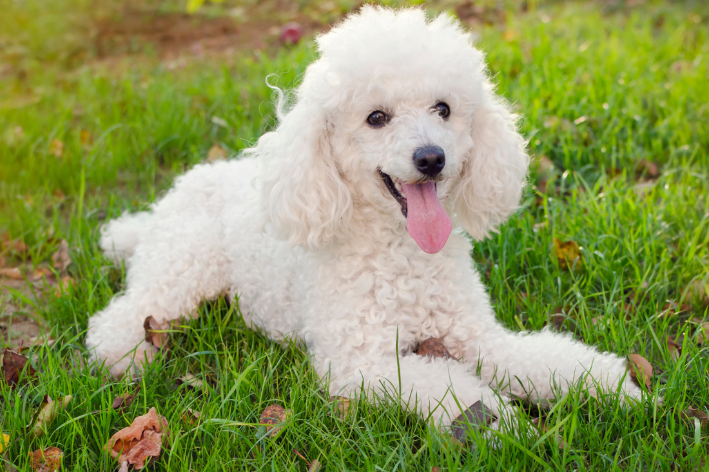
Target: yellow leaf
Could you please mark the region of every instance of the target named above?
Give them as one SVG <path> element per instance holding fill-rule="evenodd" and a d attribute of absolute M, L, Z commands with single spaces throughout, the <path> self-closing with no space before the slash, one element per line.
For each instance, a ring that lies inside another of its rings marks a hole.
<path fill-rule="evenodd" d="M 556 238 L 555 237 L 554 242 L 555 253 L 561 268 L 573 268 L 580 269 L 582 265 L 582 258 L 578 244 L 572 240 L 563 242 Z"/>
<path fill-rule="evenodd" d="M 9 434 L 3 433 L 0 436 L 0 453 L 4 452 L 4 451 L 8 444 L 9 446 L 10 438 Z"/>

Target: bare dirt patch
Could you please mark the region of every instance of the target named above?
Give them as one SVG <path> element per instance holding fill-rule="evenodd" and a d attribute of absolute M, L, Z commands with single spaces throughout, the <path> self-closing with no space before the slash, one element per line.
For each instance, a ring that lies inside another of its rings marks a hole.
<path fill-rule="evenodd" d="M 279 36 L 283 25 L 291 21 L 299 23 L 305 35 L 310 36 L 328 27 L 311 19 L 296 10 L 287 15 L 269 15 L 259 10 L 248 11 L 250 20 L 244 22 L 228 16 L 210 18 L 205 16 L 176 12 L 169 13 L 132 9 L 127 9 L 122 14 L 110 19 L 96 20 L 94 24 L 96 33 L 94 41 L 97 59 L 101 60 L 114 56 L 141 53 L 151 49 L 161 58 L 174 58 L 184 54 L 201 55 L 207 52 L 227 52 L 246 49 L 266 49 L 280 45 Z"/>

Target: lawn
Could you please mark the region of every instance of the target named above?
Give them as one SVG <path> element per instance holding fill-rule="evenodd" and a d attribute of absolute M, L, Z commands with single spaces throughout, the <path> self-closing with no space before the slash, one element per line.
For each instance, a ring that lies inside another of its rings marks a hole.
<path fill-rule="evenodd" d="M 624 409 L 613 395 L 589 398 L 577 389 L 542 412 L 547 432 L 520 437 L 501 435 L 494 449 L 481 433 L 473 433 L 465 448 L 401 408 L 357 400 L 343 416 L 331 402 L 304 354 L 294 347 L 283 348 L 245 326 L 236 304 L 220 300 L 203 304 L 200 318 L 174 327 L 169 336 L 169 348 L 137 379 L 113 379 L 101 365 L 88 365 L 83 342 L 88 318 L 123 288 L 124 271 L 101 256 L 97 243 L 101 223 L 126 211 L 145 209 L 169 187 L 173 177 L 209 157 L 217 145 L 232 157 L 275 123 L 266 76 L 275 72 L 278 85 L 293 87 L 315 53 L 310 34 L 296 47 L 281 46 L 272 34 L 256 49 L 246 40 L 232 50 L 160 45 L 114 36 L 102 50 L 90 25 L 117 15 L 92 11 L 90 0 L 43 1 L 14 2 L 0 25 L 0 230 L 2 234 L 0 343 L 19 348 L 38 373 L 13 387 L 0 380 L 0 430 L 10 438 L 0 455 L 8 470 L 31 470 L 29 452 L 53 446 L 63 450 L 63 470 L 117 470 L 119 464 L 102 450 L 110 436 L 153 407 L 169 421 L 170 439 L 152 470 L 304 470 L 316 459 L 324 470 L 639 470 L 684 471 L 705 470 L 709 461 L 708 424 L 686 416 L 690 408 L 709 411 L 709 68 L 709 7 L 702 2 L 494 3 L 477 10 L 464 2 L 440 1 L 426 7 L 433 12 L 450 10 L 472 27 L 501 94 L 514 104 L 534 162 L 521 210 L 492 237 L 476 244 L 472 256 L 489 288 L 499 319 L 513 330 L 538 330 L 549 323 L 591 344 L 620 355 L 641 354 L 655 369 L 643 404 Z M 287 21 L 286 13 L 268 20 L 251 2 L 228 2 L 204 5 L 195 16 L 206 22 L 253 15 L 259 21 Z M 301 2 L 296 15 L 312 32 L 353 6 L 354 2 Z M 44 396 L 73 398 L 37 438 L 30 427 Z M 272 403 L 288 408 L 291 414 L 278 437 L 264 436 L 258 417 Z M 570 241 L 577 243 L 580 257 L 572 268 L 557 258 L 556 245 Z M 178 15 L 185 5 L 168 1 L 139 2 L 156 15 Z M 33 344 L 13 327 L 37 322 L 47 334 Z M 113 410 L 114 398 L 134 392 L 137 384 L 142 387 L 131 405 Z M 527 425 L 541 413 L 535 406 L 521 405 L 518 413 Z M 63 240 L 68 241 L 70 264 L 52 261 Z"/>

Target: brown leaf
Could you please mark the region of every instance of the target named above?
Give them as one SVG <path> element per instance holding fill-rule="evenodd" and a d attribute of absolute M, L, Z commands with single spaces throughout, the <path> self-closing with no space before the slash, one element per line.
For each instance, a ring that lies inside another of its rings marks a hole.
<path fill-rule="evenodd" d="M 560 331 L 566 331 L 574 333 L 577 333 L 578 329 L 576 322 L 568 316 L 558 312 L 550 316 L 550 320 L 553 326 Z"/>
<path fill-rule="evenodd" d="M 697 343 L 700 345 L 706 344 L 705 343 L 709 342 L 709 322 L 703 322 L 699 325 L 698 330 L 699 334 Z"/>
<path fill-rule="evenodd" d="M 456 440 L 464 444 L 467 439 L 467 433 L 473 427 L 483 425 L 487 426 L 488 425 L 497 419 L 492 412 L 479 401 L 478 401 L 463 412 L 452 422 L 452 437 Z"/>
<path fill-rule="evenodd" d="M 36 372 L 28 361 L 28 358 L 16 352 L 6 348 L 2 352 L 1 360 L 2 358 L 2 371 L 4 380 L 10 387 L 14 388 L 18 383 L 23 373 L 27 377 L 35 376 Z"/>
<path fill-rule="evenodd" d="M 168 334 L 165 332 L 159 332 L 165 329 L 153 316 L 149 316 L 144 320 L 145 338 L 146 342 L 160 349 L 167 346 L 168 340 Z"/>
<path fill-rule="evenodd" d="M 694 418 L 698 419 L 702 427 L 706 426 L 709 421 L 709 418 L 706 412 L 702 411 L 703 410 L 696 409 L 690 406 L 688 409 L 681 412 L 681 417 L 685 419 L 689 419 L 690 420 Z"/>
<path fill-rule="evenodd" d="M 139 470 L 143 468 L 150 457 L 156 457 L 160 455 L 163 443 L 163 436 L 166 440 L 169 436 L 167 420 L 163 417 L 158 415 L 155 408 L 151 408 L 147 414 L 134 419 L 130 426 L 119 431 L 112 436 L 106 444 L 105 449 L 110 452 L 111 456 L 121 463 L 126 462 Z"/>
<path fill-rule="evenodd" d="M 33 428 L 33 433 L 35 437 L 39 437 L 43 435 L 45 430 L 57 416 L 60 410 L 66 407 L 73 397 L 71 395 L 67 395 L 54 401 L 47 395 L 45 395 L 45 399 Z"/>
<path fill-rule="evenodd" d="M 186 385 L 190 388 L 194 390 L 201 390 L 204 386 L 204 382 L 191 373 L 188 373 L 176 381 L 178 385 Z"/>
<path fill-rule="evenodd" d="M 290 414 L 289 410 L 286 409 L 279 405 L 275 404 L 265 408 L 260 417 L 260 424 L 266 426 L 266 437 L 274 437 L 282 430 L 282 423 L 286 421 Z"/>
<path fill-rule="evenodd" d="M 350 401 L 347 397 L 341 396 L 330 396 L 330 402 L 334 404 L 336 413 L 340 418 L 344 418 L 347 414 L 349 410 L 350 406 Z"/>
<path fill-rule="evenodd" d="M 8 278 L 14 280 L 23 280 L 24 277 L 19 268 L 0 268 L 0 277 Z"/>
<path fill-rule="evenodd" d="M 53 275 L 52 271 L 45 267 L 37 267 L 33 272 L 32 278 L 35 279 L 40 279 L 48 277 L 53 277 Z"/>
<path fill-rule="evenodd" d="M 93 144 L 93 137 L 91 133 L 89 131 L 85 130 L 81 130 L 80 133 L 80 142 L 82 146 L 89 147 Z"/>
<path fill-rule="evenodd" d="M 55 296 L 60 297 L 63 292 L 69 289 L 69 287 L 73 286 L 74 282 L 73 278 L 69 276 L 63 276 L 58 282 L 57 286 L 55 290 Z"/>
<path fill-rule="evenodd" d="M 676 362 L 680 358 L 681 354 L 681 346 L 673 339 L 669 336 L 667 336 L 667 344 L 668 350 L 670 354 L 671 359 Z"/>
<path fill-rule="evenodd" d="M 630 354 L 630 360 L 628 367 L 631 379 L 639 386 L 645 385 L 651 391 L 651 379 L 653 375 L 653 367 L 645 358 L 638 354 Z"/>
<path fill-rule="evenodd" d="M 209 162 L 213 162 L 217 160 L 222 160 L 227 157 L 227 153 L 219 144 L 215 144 L 208 150 L 208 158 L 207 158 Z"/>
<path fill-rule="evenodd" d="M 554 240 L 554 247 L 556 256 L 560 267 L 569 269 L 571 268 L 580 269 L 582 266 L 582 257 L 580 252 L 580 248 L 576 242 L 572 240 L 563 242 L 555 237 Z"/>
<path fill-rule="evenodd" d="M 52 257 L 53 265 L 56 270 L 60 272 L 64 271 L 70 265 L 71 261 L 69 254 L 69 248 L 68 243 L 66 239 L 62 239 L 59 246 L 58 250 L 54 253 Z"/>
<path fill-rule="evenodd" d="M 432 337 L 421 342 L 414 352 L 416 354 L 422 356 L 426 356 L 434 358 L 454 359 L 443 343 L 441 339 Z"/>
<path fill-rule="evenodd" d="M 188 408 L 182 413 L 181 420 L 185 423 L 191 426 L 196 426 L 199 422 L 201 418 L 201 412 L 197 411 Z"/>
<path fill-rule="evenodd" d="M 134 389 L 133 393 L 127 393 L 122 395 L 115 398 L 112 404 L 112 409 L 117 410 L 121 410 L 126 408 L 130 406 L 133 402 L 141 389 L 141 385 L 137 384 Z"/>
<path fill-rule="evenodd" d="M 642 159 L 638 165 L 638 170 L 645 173 L 652 178 L 658 177 L 660 173 L 658 164 L 654 162 L 645 160 L 647 159 Z"/>
<path fill-rule="evenodd" d="M 61 157 L 63 153 L 64 146 L 63 142 L 57 139 L 53 139 L 50 143 L 49 148 L 49 153 L 55 156 L 56 157 Z"/>
<path fill-rule="evenodd" d="M 55 472 L 60 468 L 63 455 L 62 451 L 56 447 L 50 447 L 43 450 L 42 449 L 38 449 L 30 454 L 31 457 L 30 461 L 32 469 L 36 472 Z"/>
<path fill-rule="evenodd" d="M 694 280 L 687 288 L 688 297 L 690 301 L 695 300 L 699 301 L 703 305 L 709 304 L 709 281 L 701 280 Z"/>
<path fill-rule="evenodd" d="M 318 472 L 321 468 L 322 466 L 320 462 L 316 459 L 311 462 L 307 470 L 309 471 L 307 472 Z"/>

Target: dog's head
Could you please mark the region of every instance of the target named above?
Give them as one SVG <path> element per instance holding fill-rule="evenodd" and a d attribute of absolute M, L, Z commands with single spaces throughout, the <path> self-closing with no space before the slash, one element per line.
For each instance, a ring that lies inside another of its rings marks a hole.
<path fill-rule="evenodd" d="M 317 248 L 338 237 L 347 237 L 356 207 L 366 207 L 372 216 L 399 220 L 424 252 L 437 253 L 446 243 L 454 221 L 462 226 L 476 239 L 482 238 L 517 208 L 529 163 L 522 138 L 515 129 L 515 118 L 494 92 L 486 72 L 482 53 L 472 46 L 470 37 L 455 20 L 443 15 L 429 22 L 421 9 L 396 10 L 367 6 L 317 40 L 320 57 L 308 67 L 292 109 L 284 115 L 277 130 L 263 136 L 254 152 L 262 158 L 261 192 L 266 218 L 277 234 L 295 243 Z"/>

